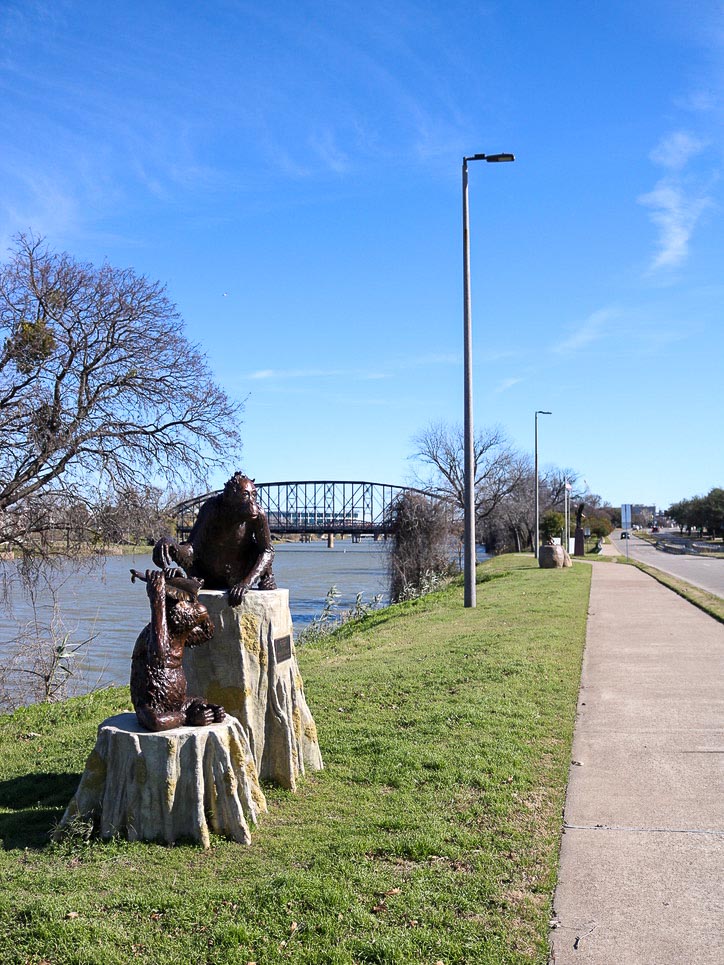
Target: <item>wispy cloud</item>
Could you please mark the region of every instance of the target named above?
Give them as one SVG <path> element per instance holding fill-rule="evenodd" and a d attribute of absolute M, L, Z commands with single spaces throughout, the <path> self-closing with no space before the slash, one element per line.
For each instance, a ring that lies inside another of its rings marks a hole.
<path fill-rule="evenodd" d="M 314 178 L 330 173 L 344 175 L 380 164 L 404 163 L 407 169 L 413 160 L 427 169 L 462 152 L 473 127 L 469 110 L 463 111 L 451 76 L 457 78 L 467 67 L 460 62 L 459 45 L 446 15 L 415 1 L 401 0 L 393 5 L 376 1 L 367 5 L 342 4 L 323 18 L 290 18 L 267 4 L 245 10 L 246 28 L 259 29 L 262 36 L 273 31 L 277 56 L 286 68 L 276 72 L 273 85 L 261 82 L 249 66 L 243 94 L 245 105 L 250 98 L 250 78 L 254 102 L 263 105 L 262 113 L 268 126 L 269 164 L 284 162 L 283 173 Z"/>
<path fill-rule="evenodd" d="M 271 5 L 231 3 L 225 18 L 199 18 L 189 4 L 172 23 L 149 4 L 138 26 L 134 5 L 115 5 L 112 18 L 81 15 L 72 0 L 0 0 L 0 81 L 4 105 L 0 121 L 0 233 L 11 234 L 27 224 L 54 227 L 64 235 L 93 233 L 103 220 L 145 203 L 162 211 L 183 210 L 202 220 L 241 198 L 253 198 L 256 206 L 290 204 L 278 188 L 280 179 L 309 187 L 307 198 L 322 186 L 337 191 L 350 176 L 412 162 L 429 170 L 469 141 L 470 111 L 461 112 L 456 87 L 458 51 L 446 16 L 411 0 L 390 5 L 374 0 L 372 8 L 343 4 L 321 19 L 287 14 Z M 35 192 L 23 189 L 17 171 L 52 180 L 68 202 L 55 207 L 47 185 Z M 239 49 L 268 50 L 269 57 L 239 57 Z M 53 152 L 38 151 L 37 145 L 51 143 Z"/>
<path fill-rule="evenodd" d="M 253 371 L 245 377 L 251 380 L 258 381 L 283 381 L 292 380 L 342 378 L 360 381 L 376 381 L 389 378 L 389 374 L 378 370 L 352 370 L 324 368 L 302 368 L 298 369 L 265 369 Z"/>
<path fill-rule="evenodd" d="M 615 308 L 605 308 L 596 311 L 591 314 L 571 332 L 569 336 L 554 346 L 553 351 L 559 354 L 570 354 L 585 348 L 590 344 L 612 335 L 612 323 L 620 317 L 620 310 Z"/>
<path fill-rule="evenodd" d="M 684 172 L 689 162 L 707 148 L 707 142 L 686 131 L 675 131 L 663 138 L 650 154 L 650 159 L 670 172 L 658 181 L 653 190 L 637 197 L 638 203 L 650 210 L 649 218 L 658 229 L 657 249 L 650 266 L 652 270 L 677 267 L 686 260 L 692 235 L 702 214 L 712 203 L 704 188 L 692 179 L 685 177 Z"/>
<path fill-rule="evenodd" d="M 0 200 L 0 244 L 3 254 L 10 243 L 11 237 L 18 232 L 32 230 L 39 235 L 48 236 L 67 230 L 69 226 L 77 225 L 81 219 L 80 205 L 75 190 L 62 179 L 41 171 L 31 170 L 27 168 L 7 172 L 6 184 L 12 186 Z M 6 172 L 5 164 L 0 161 L 0 173 Z"/>
<path fill-rule="evenodd" d="M 330 369 L 311 368 L 307 369 L 290 369 L 286 370 L 274 369 L 265 369 L 259 370 L 249 373 L 248 378 L 254 380 L 289 379 L 312 378 L 330 377 L 347 376 L 351 373 L 347 371 Z"/>
<path fill-rule="evenodd" d="M 339 369 L 314 367 L 294 369 L 262 369 L 253 371 L 247 374 L 246 378 L 257 381 L 270 380 L 313 379 L 339 377 L 361 381 L 371 381 L 391 378 L 399 371 L 436 366 L 461 365 L 461 355 L 453 353 L 431 353 L 423 355 L 394 359 L 386 364 L 385 369 Z"/>
<path fill-rule="evenodd" d="M 350 166 L 349 157 L 338 145 L 333 131 L 328 128 L 311 135 L 309 142 L 314 152 L 328 169 L 338 174 L 343 174 L 347 172 Z"/>
<path fill-rule="evenodd" d="M 691 158 L 702 152 L 707 145 L 707 142 L 685 131 L 675 131 L 662 139 L 650 153 L 651 160 L 655 163 L 673 170 L 682 170 Z"/>
<path fill-rule="evenodd" d="M 499 382 L 495 387 L 494 391 L 497 395 L 508 390 L 524 381 L 522 377 L 509 377 Z"/>
<path fill-rule="evenodd" d="M 688 254 L 689 243 L 697 223 L 703 211 L 712 204 L 711 199 L 706 196 L 689 197 L 681 186 L 670 179 L 661 179 L 652 191 L 638 198 L 639 203 L 651 209 L 650 219 L 659 228 L 658 251 L 651 263 L 651 269 L 674 267 L 684 262 Z"/>
<path fill-rule="evenodd" d="M 439 365 L 459 365 L 462 361 L 462 356 L 458 353 L 432 353 L 424 355 L 406 358 L 400 362 L 397 368 L 407 369 Z"/>
<path fill-rule="evenodd" d="M 708 113 L 716 109 L 720 101 L 720 95 L 714 91 L 706 89 L 700 89 L 689 93 L 682 97 L 675 100 L 675 106 L 681 109 L 695 113 Z"/>

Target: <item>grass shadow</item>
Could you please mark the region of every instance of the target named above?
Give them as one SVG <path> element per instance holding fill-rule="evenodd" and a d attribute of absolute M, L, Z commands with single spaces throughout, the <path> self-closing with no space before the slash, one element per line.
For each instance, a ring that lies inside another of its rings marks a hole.
<path fill-rule="evenodd" d="M 64 812 L 64 808 L 29 808 L 7 814 L 0 814 L 0 841 L 5 851 L 18 850 L 43 850 L 50 842 L 51 834 L 60 820 Z"/>
<path fill-rule="evenodd" d="M 79 773 L 35 773 L 0 782 L 0 808 L 6 809 L 6 813 L 0 813 L 0 840 L 5 850 L 22 849 L 41 849 L 48 844 L 50 835 L 76 790 L 80 779 Z"/>
<path fill-rule="evenodd" d="M 481 585 L 495 580 L 508 578 L 512 575 L 511 571 L 492 572 L 484 572 L 476 576 L 476 585 Z"/>

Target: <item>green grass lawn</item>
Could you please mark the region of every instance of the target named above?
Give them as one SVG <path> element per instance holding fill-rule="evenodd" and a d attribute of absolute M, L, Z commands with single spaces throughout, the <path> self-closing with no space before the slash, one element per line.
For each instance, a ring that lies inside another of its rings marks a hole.
<path fill-rule="evenodd" d="M 0 868 L 0 962 L 114 965 L 118 963 L 355 963 L 505 963 L 546 961 L 548 928 L 584 638 L 591 566 L 579 562 L 566 571 L 540 570 L 530 556 L 506 556 L 478 567 L 478 609 L 463 609 L 461 583 L 419 600 L 378 612 L 298 653 L 307 697 L 319 731 L 326 770 L 305 777 L 297 794 L 267 788 L 269 811 L 254 830 L 250 848 L 216 838 L 209 852 L 187 845 L 86 841 L 81 836 L 50 845 L 47 838 L 75 789 L 99 721 L 130 706 L 127 690 L 115 689 L 60 704 L 31 707 L 0 718 Z"/>

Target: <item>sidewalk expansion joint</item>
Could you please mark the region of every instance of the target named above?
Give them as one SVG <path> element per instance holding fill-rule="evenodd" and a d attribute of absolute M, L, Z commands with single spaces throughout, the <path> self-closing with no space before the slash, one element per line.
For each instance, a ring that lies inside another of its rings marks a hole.
<path fill-rule="evenodd" d="M 599 824 L 593 825 L 580 825 L 564 822 L 563 831 L 574 830 L 601 831 L 630 832 L 673 834 L 709 835 L 724 836 L 724 830 L 714 829 L 692 829 L 670 828 L 613 826 Z"/>

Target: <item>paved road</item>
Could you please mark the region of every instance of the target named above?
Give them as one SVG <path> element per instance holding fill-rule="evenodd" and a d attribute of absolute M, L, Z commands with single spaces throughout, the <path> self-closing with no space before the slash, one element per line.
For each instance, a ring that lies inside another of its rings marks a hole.
<path fill-rule="evenodd" d="M 633 536 L 628 542 L 629 553 L 630 557 L 698 586 L 720 597 L 724 597 L 724 559 L 709 559 L 691 555 L 675 555 L 656 550 L 652 544 Z M 622 555 L 626 555 L 626 540 L 620 540 L 620 530 L 616 530 L 610 538 L 616 548 Z"/>

